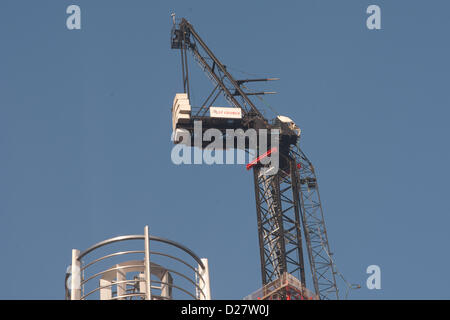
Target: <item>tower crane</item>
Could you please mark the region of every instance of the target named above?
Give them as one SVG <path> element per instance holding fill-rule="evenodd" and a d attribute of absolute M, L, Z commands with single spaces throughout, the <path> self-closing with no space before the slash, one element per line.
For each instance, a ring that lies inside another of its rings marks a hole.
<path fill-rule="evenodd" d="M 176 94 L 172 110 L 173 138 L 175 143 L 180 143 L 180 133 L 186 133 L 194 137 L 194 121 L 202 121 L 202 131 L 215 127 L 225 134 L 226 129 L 254 129 L 255 131 L 277 129 L 279 133 L 279 149 L 259 150 L 262 157 L 269 152 L 278 152 L 279 160 L 279 170 L 275 173 L 267 174 L 268 168 L 256 159 L 246 167 L 253 170 L 254 191 L 255 195 L 261 271 L 263 290 L 260 299 L 281 299 L 306 298 L 305 290 L 307 283 L 307 274 L 314 292 L 313 297 L 319 299 L 339 299 L 339 290 L 336 282 L 337 272 L 329 245 L 315 169 L 311 162 L 299 146 L 300 130 L 292 120 L 285 116 L 278 116 L 270 122 L 256 106 L 254 98 L 271 92 L 249 92 L 245 84 L 250 82 L 271 81 L 275 78 L 235 79 L 202 39 L 190 22 L 183 18 L 175 22 L 175 17 L 171 35 L 171 48 L 180 50 L 182 74 L 183 93 Z M 193 108 L 190 104 L 190 82 L 188 59 L 188 51 L 192 54 L 194 59 L 212 82 L 214 88 L 199 107 Z M 230 105 L 230 109 L 239 111 L 237 116 L 223 118 L 212 116 L 213 104 L 219 96 L 224 96 Z M 292 286 L 281 286 L 288 279 L 300 284 L 293 289 L 298 293 L 293 295 Z M 305 271 L 305 262 L 306 256 L 310 271 Z"/>

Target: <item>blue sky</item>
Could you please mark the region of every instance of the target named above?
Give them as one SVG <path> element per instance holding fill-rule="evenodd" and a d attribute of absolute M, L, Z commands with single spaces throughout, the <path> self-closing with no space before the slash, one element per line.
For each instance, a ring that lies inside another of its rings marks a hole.
<path fill-rule="evenodd" d="M 48 1 L 1 0 L 0 9 L 0 205 L 1 299 L 62 299 L 64 295 L 64 273 L 70 262 L 72 248 L 84 249 L 97 242 L 116 235 L 141 233 L 147 223 L 152 234 L 183 243 L 210 262 L 213 299 L 240 299 L 261 286 L 252 174 L 242 166 L 176 166 L 170 161 L 171 107 L 174 94 L 181 91 L 181 68 L 178 52 L 170 50 L 171 11 L 188 18 L 218 57 L 230 67 L 257 75 L 279 77 L 269 88 L 279 93 L 266 99 L 279 113 L 292 118 L 302 128 L 302 147 L 316 166 L 330 243 L 339 268 L 349 281 L 363 286 L 349 296 L 355 299 L 448 299 L 449 231 L 449 120 L 450 29 L 448 1 L 363 1 L 357 0 L 299 1 Z M 70 31 L 66 28 L 66 7 L 72 3 L 82 7 L 82 30 Z M 381 6 L 383 30 L 371 31 L 366 28 L 366 9 L 371 3 Z M 382 274 L 382 290 L 368 290 L 365 286 L 367 265 L 380 265 Z"/>

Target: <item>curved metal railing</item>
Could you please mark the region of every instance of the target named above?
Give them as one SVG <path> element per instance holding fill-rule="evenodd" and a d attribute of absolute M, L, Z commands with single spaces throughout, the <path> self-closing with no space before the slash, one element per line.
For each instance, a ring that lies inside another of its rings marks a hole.
<path fill-rule="evenodd" d="M 148 227 L 146 227 L 146 233 L 142 235 L 130 235 L 111 238 L 98 243 L 81 252 L 75 249 L 72 253 L 72 264 L 65 278 L 65 285 L 66 299 L 77 299 L 81 300 L 94 299 L 122 300 L 127 299 L 147 299 L 160 300 L 183 299 L 196 299 L 203 300 L 210 299 L 209 278 L 207 259 L 201 259 L 190 249 L 174 241 L 154 236 L 148 235 Z M 145 249 L 133 247 L 129 250 L 120 250 L 111 252 L 114 246 L 130 246 L 131 240 L 141 240 L 144 244 Z M 134 256 L 130 261 L 123 258 L 127 256 Z"/>

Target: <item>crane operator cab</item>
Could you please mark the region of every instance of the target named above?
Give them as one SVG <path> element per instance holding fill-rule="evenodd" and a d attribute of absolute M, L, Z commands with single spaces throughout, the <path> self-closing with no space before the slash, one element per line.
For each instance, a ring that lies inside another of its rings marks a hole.
<path fill-rule="evenodd" d="M 300 138 L 301 133 L 301 129 L 295 124 L 293 120 L 286 116 L 278 115 L 272 122 L 273 127 L 280 129 L 280 144 L 283 144 L 287 146 L 296 144 Z"/>

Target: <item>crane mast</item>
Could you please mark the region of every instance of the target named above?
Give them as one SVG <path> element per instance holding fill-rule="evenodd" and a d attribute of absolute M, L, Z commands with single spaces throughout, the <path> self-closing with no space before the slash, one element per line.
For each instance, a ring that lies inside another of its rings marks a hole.
<path fill-rule="evenodd" d="M 289 299 L 293 298 L 292 287 L 272 285 L 288 277 L 301 283 L 295 288 L 298 297 L 304 299 L 307 282 L 305 268 L 304 245 L 310 268 L 310 278 L 317 299 L 339 299 L 335 267 L 330 250 L 314 166 L 299 147 L 300 132 L 292 122 L 284 121 L 284 117 L 278 117 L 272 121 L 267 120 L 256 106 L 251 98 L 258 95 L 267 94 L 267 92 L 246 92 L 241 84 L 249 82 L 268 81 L 275 79 L 248 79 L 236 80 L 213 53 L 188 21 L 183 18 L 173 26 L 171 37 L 171 48 L 180 50 L 181 55 L 183 95 L 175 99 L 190 99 L 190 90 L 188 60 L 187 52 L 190 51 L 194 58 L 213 84 L 213 89 L 198 108 L 184 107 L 178 105 L 173 107 L 173 131 L 183 130 L 193 136 L 194 120 L 202 121 L 203 131 L 214 127 L 225 133 L 226 129 L 279 129 L 279 170 L 274 174 L 267 174 L 268 167 L 257 162 L 252 166 L 256 207 L 261 270 L 263 290 L 260 298 L 281 299 Z M 221 94 L 233 108 L 240 108 L 243 117 L 226 121 L 210 117 L 206 113 Z M 260 155 L 268 150 L 258 150 Z"/>

